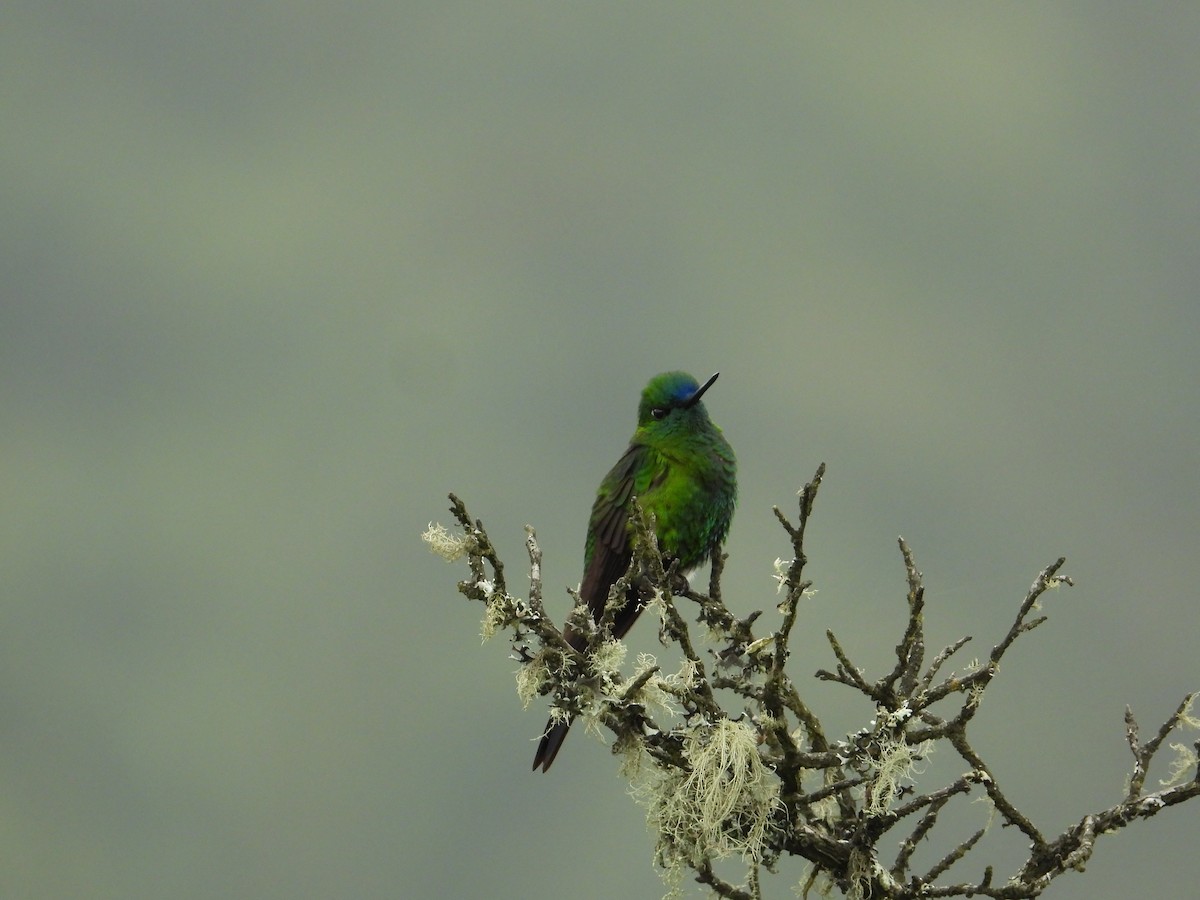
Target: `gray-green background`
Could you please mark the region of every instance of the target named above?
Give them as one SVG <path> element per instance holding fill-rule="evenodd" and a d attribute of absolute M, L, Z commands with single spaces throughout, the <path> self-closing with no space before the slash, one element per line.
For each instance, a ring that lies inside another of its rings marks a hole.
<path fill-rule="evenodd" d="M 462 571 L 428 555 L 418 536 L 454 489 L 489 526 L 523 592 L 522 525 L 538 526 L 553 611 L 565 614 L 594 485 L 625 446 L 643 382 L 664 368 L 723 373 L 707 404 L 740 455 L 741 502 L 728 544 L 727 599 L 739 611 L 775 606 L 771 563 L 789 549 L 772 516 L 824 459 L 830 467 L 809 542 L 817 594 L 802 613 L 794 667 L 833 728 L 858 727 L 872 711 L 808 677 L 833 663 L 822 633 L 831 627 L 873 676 L 886 665 L 903 621 L 903 574 L 894 538 L 904 533 L 928 578 L 930 643 L 975 634 L 961 664 L 998 640 L 1037 570 L 1063 553 L 1079 586 L 1049 599 L 1050 622 L 1013 649 L 979 716 L 976 743 L 1014 799 L 1049 833 L 1118 799 L 1129 764 L 1121 713 L 1131 702 L 1148 732 L 1196 687 L 1200 277 L 1200 8 L 1184 4 L 852 5 L 9 2 L 0 29 L 0 394 L 4 539 L 0 548 L 0 896 L 8 898 L 658 898 L 649 839 L 602 743 L 577 733 L 548 777 L 528 772 L 545 703 L 520 711 L 503 640 L 479 647 L 478 610 L 454 591 Z M 1198 803 L 1103 840 L 1086 874 L 1059 880 L 1049 898 L 1177 897 L 1195 891 Z M 1010 867 L 1023 842 L 995 826 L 994 845 L 955 872 L 976 879 L 988 857 Z M 953 777 L 963 765 L 946 753 L 932 759 L 930 777 Z M 768 896 L 783 899 L 802 868 L 789 863 Z M 960 837 L 987 817 L 978 805 L 962 810 Z M 634 643 L 655 650 L 652 626 L 642 625 Z"/>

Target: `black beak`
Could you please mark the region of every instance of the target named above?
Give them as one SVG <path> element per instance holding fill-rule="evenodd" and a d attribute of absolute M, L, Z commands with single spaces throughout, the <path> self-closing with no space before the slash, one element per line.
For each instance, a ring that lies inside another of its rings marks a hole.
<path fill-rule="evenodd" d="M 684 408 L 690 408 L 699 402 L 702 396 L 716 381 L 720 373 L 718 372 L 712 375 L 704 384 L 700 386 L 694 394 L 690 396 L 684 404 Z"/>

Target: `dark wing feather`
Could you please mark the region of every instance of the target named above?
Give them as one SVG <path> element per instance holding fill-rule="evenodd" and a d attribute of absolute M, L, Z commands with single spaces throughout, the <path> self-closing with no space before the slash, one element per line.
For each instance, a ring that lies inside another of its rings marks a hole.
<path fill-rule="evenodd" d="M 603 480 L 589 521 L 588 542 L 585 554 L 585 570 L 580 589 L 580 596 L 596 622 L 602 617 L 611 587 L 628 569 L 632 556 L 626 525 L 637 476 L 646 458 L 647 448 L 633 444 Z M 556 723 L 552 718 L 547 725 L 536 752 L 533 768 L 548 771 L 563 743 L 571 723 Z M 633 592 L 613 621 L 613 636 L 621 639 L 642 611 Z M 583 649 L 583 638 L 567 626 L 563 636 L 577 649 Z"/>
<path fill-rule="evenodd" d="M 589 525 L 591 539 L 586 556 L 586 565 L 579 594 L 596 621 L 602 617 L 611 587 L 628 569 L 632 555 L 627 527 L 631 499 L 634 495 L 637 476 L 645 461 L 647 448 L 640 445 L 632 445 L 605 478 L 593 509 Z M 613 629 L 614 637 L 620 638 L 627 632 L 640 610 L 631 601 L 617 615 Z"/>

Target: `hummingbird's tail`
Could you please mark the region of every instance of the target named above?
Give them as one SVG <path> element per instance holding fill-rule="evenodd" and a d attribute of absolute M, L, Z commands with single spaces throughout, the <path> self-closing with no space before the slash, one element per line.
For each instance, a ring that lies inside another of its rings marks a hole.
<path fill-rule="evenodd" d="M 563 743 L 570 727 L 570 722 L 560 722 L 556 724 L 552 717 L 547 723 L 546 728 L 538 746 L 532 768 L 535 772 L 541 766 L 543 773 L 548 771 Z"/>

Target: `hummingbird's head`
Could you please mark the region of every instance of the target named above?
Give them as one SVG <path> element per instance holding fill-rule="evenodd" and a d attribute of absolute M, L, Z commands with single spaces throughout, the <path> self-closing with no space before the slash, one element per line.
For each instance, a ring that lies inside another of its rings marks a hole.
<path fill-rule="evenodd" d="M 675 371 L 661 374 L 653 378 L 643 390 L 638 415 L 638 431 L 646 435 L 665 436 L 696 431 L 713 427 L 704 406 L 700 401 L 702 396 L 716 380 L 719 373 L 713 374 L 702 386 L 688 373 Z"/>

